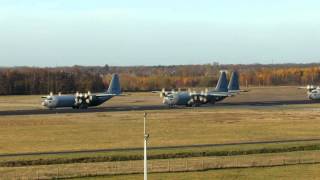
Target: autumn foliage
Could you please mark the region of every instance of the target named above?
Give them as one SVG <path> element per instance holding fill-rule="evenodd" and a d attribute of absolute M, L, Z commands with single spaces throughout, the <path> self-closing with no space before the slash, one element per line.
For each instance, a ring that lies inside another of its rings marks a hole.
<path fill-rule="evenodd" d="M 213 87 L 216 83 L 221 69 L 230 71 L 235 70 L 239 71 L 240 75 L 240 83 L 242 86 L 251 85 L 259 86 L 280 85 L 295 85 L 320 84 L 320 68 L 319 64 L 292 64 L 270 65 L 229 65 L 207 64 L 205 65 L 190 65 L 168 66 L 146 66 L 116 67 L 102 66 L 92 67 L 80 66 L 48 68 L 26 67 L 0 68 L 0 95 L 21 94 L 45 94 L 51 92 L 74 93 L 78 91 L 84 92 L 89 90 L 93 92 L 103 92 L 108 85 L 112 73 L 118 73 L 120 76 L 122 89 L 125 91 L 145 91 L 158 90 L 162 88 L 172 89 L 192 87 Z"/>

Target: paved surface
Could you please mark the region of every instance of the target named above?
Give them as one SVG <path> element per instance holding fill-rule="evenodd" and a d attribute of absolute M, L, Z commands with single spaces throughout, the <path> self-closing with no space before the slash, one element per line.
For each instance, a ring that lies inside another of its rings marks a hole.
<path fill-rule="evenodd" d="M 110 112 L 129 111 L 133 111 L 138 110 L 136 111 L 153 110 L 159 110 L 168 109 L 170 108 L 164 105 L 137 105 L 135 106 L 122 106 L 102 107 L 98 107 L 86 109 L 70 109 L 72 108 L 64 109 L 43 109 L 21 110 L 14 110 L 0 111 L 0 115 L 4 116 L 27 115 L 37 115 L 50 114 L 73 113 L 81 113 L 104 112 Z M 214 105 L 205 105 L 205 107 L 218 107 L 239 106 L 255 106 L 259 107 L 264 106 L 289 105 L 298 104 L 309 104 L 320 103 L 320 101 L 304 100 L 283 100 L 279 101 L 260 101 L 238 102 L 220 102 Z M 181 106 L 176 108 L 184 109 L 188 107 Z M 191 107 L 194 108 L 202 108 L 200 107 Z"/>

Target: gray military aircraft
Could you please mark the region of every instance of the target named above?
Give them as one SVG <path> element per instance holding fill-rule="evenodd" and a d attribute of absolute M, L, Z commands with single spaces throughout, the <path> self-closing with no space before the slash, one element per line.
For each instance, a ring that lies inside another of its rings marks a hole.
<path fill-rule="evenodd" d="M 304 87 L 299 87 L 299 89 L 307 89 L 307 95 L 309 99 L 314 100 L 320 100 L 320 87 L 318 86 L 308 85 Z"/>
<path fill-rule="evenodd" d="M 78 92 L 74 95 L 53 95 L 53 93 L 50 93 L 50 95 L 41 97 L 43 98 L 42 105 L 50 109 L 59 108 L 71 107 L 74 109 L 85 109 L 91 106 L 97 106 L 101 104 L 115 96 L 121 95 L 121 91 L 119 77 L 117 74 L 113 74 L 108 90 L 106 92 L 98 94 L 91 94 L 90 90 L 89 92 L 83 94 Z"/>
<path fill-rule="evenodd" d="M 165 91 L 165 89 L 162 89 L 159 96 L 163 98 L 163 103 L 169 105 L 167 106 L 171 107 L 179 105 L 184 105 L 189 107 L 194 106 L 199 106 L 202 104 L 206 104 L 208 103 L 215 104 L 215 102 L 221 101 L 227 97 L 233 96 L 237 94 L 242 91 L 239 87 L 239 80 L 238 74 L 237 72 L 233 72 L 230 79 L 229 84 L 228 84 L 227 80 L 227 76 L 225 71 L 221 71 L 221 73 L 217 84 L 214 90 L 208 91 L 208 89 L 205 89 L 205 91 L 201 91 L 201 93 L 197 93 L 196 91 L 191 91 L 190 89 L 187 91 Z"/>

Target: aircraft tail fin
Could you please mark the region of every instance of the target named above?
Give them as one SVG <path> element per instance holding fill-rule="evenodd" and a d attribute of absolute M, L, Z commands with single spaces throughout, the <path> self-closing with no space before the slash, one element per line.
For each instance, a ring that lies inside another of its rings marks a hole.
<path fill-rule="evenodd" d="M 215 90 L 221 92 L 227 92 L 228 90 L 228 85 L 226 73 L 225 71 L 221 71 L 221 73 L 217 84 Z"/>
<path fill-rule="evenodd" d="M 112 78 L 110 82 L 109 87 L 107 91 L 108 94 L 114 94 L 118 95 L 121 94 L 121 90 L 119 77 L 118 74 L 114 74 L 113 73 Z"/>
<path fill-rule="evenodd" d="M 233 71 L 229 82 L 228 89 L 230 91 L 236 91 L 240 90 L 239 83 L 239 77 L 238 72 L 235 71 L 234 73 Z"/>

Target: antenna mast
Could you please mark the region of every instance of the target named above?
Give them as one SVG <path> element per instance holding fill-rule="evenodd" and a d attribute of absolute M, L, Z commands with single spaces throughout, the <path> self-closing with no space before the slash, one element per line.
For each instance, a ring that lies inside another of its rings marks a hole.
<path fill-rule="evenodd" d="M 146 120 L 147 114 L 148 113 L 144 112 L 144 180 L 147 180 L 147 143 L 149 136 L 150 135 L 146 133 Z"/>

